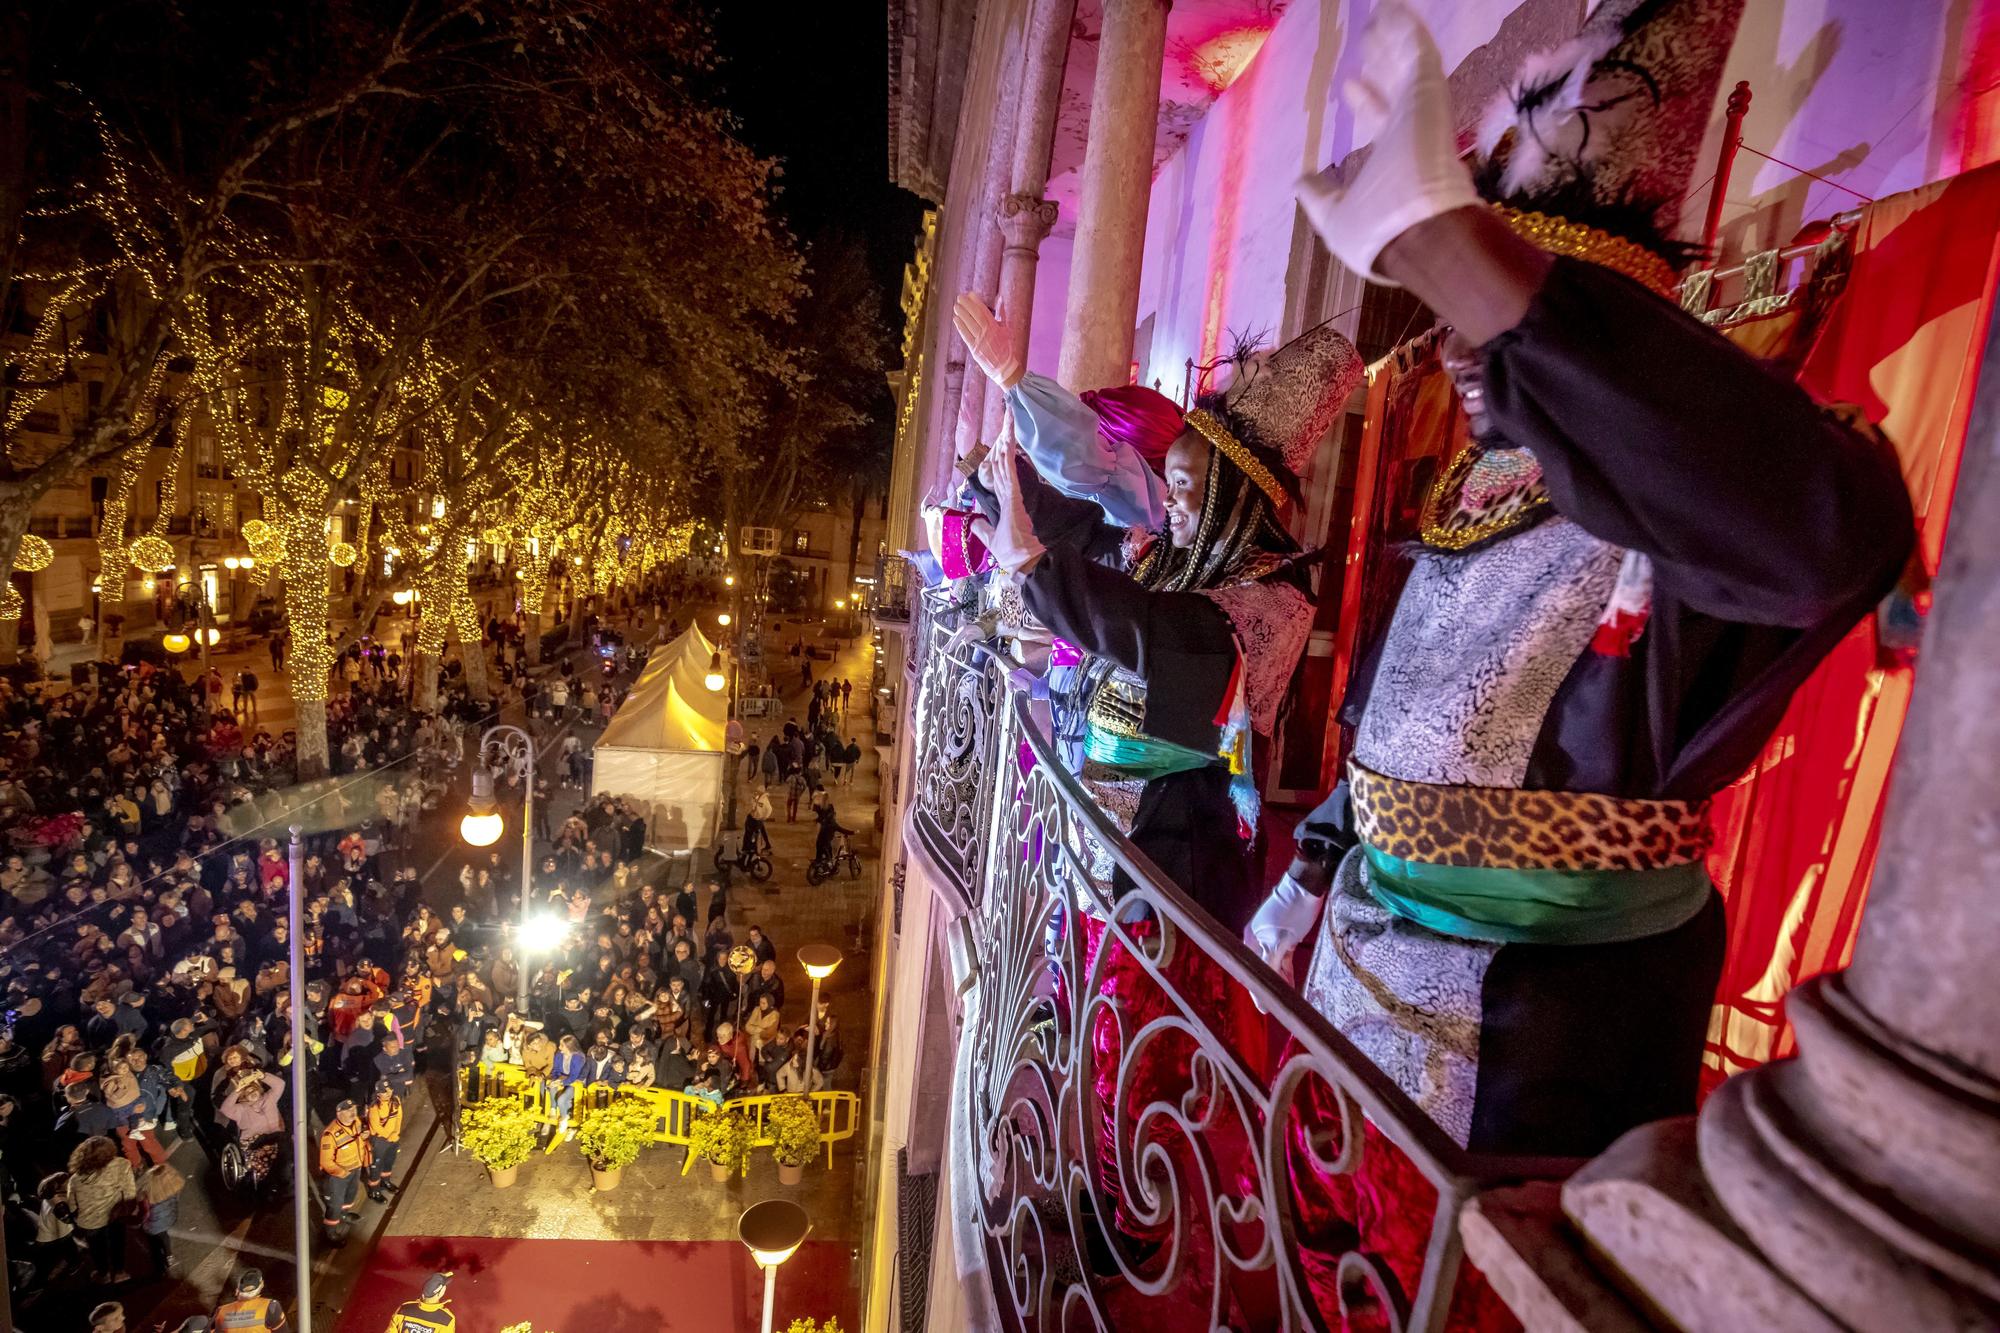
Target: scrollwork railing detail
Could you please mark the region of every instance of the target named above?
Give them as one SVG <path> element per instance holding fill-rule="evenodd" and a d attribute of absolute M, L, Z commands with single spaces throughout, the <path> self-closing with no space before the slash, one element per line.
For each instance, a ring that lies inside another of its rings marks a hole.
<path fill-rule="evenodd" d="M 951 882 L 966 904 L 977 900 L 982 878 L 982 856 L 991 809 L 993 755 L 1002 688 L 996 668 L 973 661 L 968 649 L 955 643 L 963 614 L 945 592 L 925 592 L 917 637 L 923 655 L 916 695 L 918 725 L 910 825 L 928 860 Z"/>
<path fill-rule="evenodd" d="M 927 712 L 918 753 L 937 756 L 938 770 L 919 776 L 921 789 L 960 812 L 977 807 L 957 782 L 983 779 L 989 792 L 982 884 L 970 894 L 980 962 L 958 1050 L 959 1129 L 974 1178 L 954 1193 L 975 1207 L 1000 1320 L 1021 1331 L 1190 1327 L 1197 1311 L 1211 1328 L 1327 1329 L 1362 1302 L 1388 1328 L 1441 1329 L 1461 1264 L 1458 1206 L 1487 1183 L 1556 1172 L 1553 1165 L 1476 1157 L 1460 1149 L 1292 988 L 1258 962 L 1126 841 L 1065 769 L 1026 701 L 1006 692 L 993 668 L 934 681 L 939 641 L 925 670 Z M 1292 1174 L 1349 1175 L 1372 1150 L 1401 1151 L 1437 1196 L 1419 1279 L 1407 1291 L 1383 1256 L 1359 1249 L 1324 1256 L 1317 1297 L 1300 1252 Z M 1226 1011 L 1250 996 L 1291 1041 L 1268 1055 L 1240 1050 Z M 1107 853 L 1135 886 L 1114 904 L 1108 887 L 1090 877 L 1095 848 Z M 998 722 L 982 735 L 966 715 L 998 690 Z M 980 768 L 967 762 L 974 743 L 1005 759 Z M 1336 1288 L 1340 1309 L 1322 1308 Z"/>

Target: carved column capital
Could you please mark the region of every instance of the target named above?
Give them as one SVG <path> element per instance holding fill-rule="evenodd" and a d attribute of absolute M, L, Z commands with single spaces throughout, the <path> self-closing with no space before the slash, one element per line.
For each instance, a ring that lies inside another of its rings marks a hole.
<path fill-rule="evenodd" d="M 1002 196 L 998 205 L 996 220 L 1005 242 L 1006 252 L 1037 254 L 1040 242 L 1047 237 L 1059 215 L 1057 202 L 1026 193 L 1010 193 Z"/>

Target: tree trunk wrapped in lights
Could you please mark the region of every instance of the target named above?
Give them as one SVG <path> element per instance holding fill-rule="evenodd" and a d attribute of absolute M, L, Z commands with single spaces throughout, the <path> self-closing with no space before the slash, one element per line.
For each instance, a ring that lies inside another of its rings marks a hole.
<path fill-rule="evenodd" d="M 414 687 L 412 703 L 419 711 L 436 712 L 439 704 L 439 680 L 441 659 L 450 635 L 457 600 L 466 595 L 465 567 L 450 548 L 455 535 L 447 528 L 440 535 L 438 549 L 429 562 L 420 581 L 422 611 L 412 665 Z"/>
<path fill-rule="evenodd" d="M 490 699 L 483 630 L 478 607 L 468 592 L 462 591 L 453 603 L 453 619 L 468 687 L 474 699 L 484 702 Z M 467 576 L 461 569 L 460 579 L 462 587 Z"/>
<path fill-rule="evenodd" d="M 128 577 L 128 560 L 125 535 L 131 500 L 138 481 L 143 455 L 135 452 L 121 464 L 108 489 L 103 513 L 98 526 L 97 541 L 100 568 L 97 654 L 100 660 L 116 662 L 122 654 L 125 593 Z"/>
<path fill-rule="evenodd" d="M 530 543 L 522 551 L 520 596 L 525 618 L 525 642 L 528 661 L 538 666 L 542 660 L 543 619 L 549 591 L 549 558 L 540 552 L 539 537 L 530 539 Z"/>
<path fill-rule="evenodd" d="M 326 478 L 301 463 L 287 471 L 281 481 L 283 553 L 279 563 L 292 644 L 288 667 L 292 694 L 297 710 L 297 766 L 301 781 L 323 776 L 329 770 L 330 756 L 327 729 L 327 707 L 332 666 L 330 608 L 330 547 L 325 514 L 331 487 Z"/>

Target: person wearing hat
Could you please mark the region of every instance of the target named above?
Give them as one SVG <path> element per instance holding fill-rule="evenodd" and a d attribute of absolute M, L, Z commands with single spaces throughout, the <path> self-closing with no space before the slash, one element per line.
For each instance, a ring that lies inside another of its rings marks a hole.
<path fill-rule="evenodd" d="M 1323 325 L 1242 369 L 1227 392 L 1202 396 L 1186 415 L 1165 454 L 1161 527 L 1149 533 L 1106 522 L 1100 504 L 1061 495 L 1005 440 L 978 462 L 971 480 L 982 514 L 971 523 L 1001 574 L 1003 606 L 1016 597 L 1015 624 L 1032 618 L 1084 654 L 1071 695 L 1084 720 L 1082 781 L 1130 840 L 1228 931 L 1242 930 L 1257 903 L 1250 854 L 1257 812 L 1256 782 L 1288 683 L 1310 637 L 1312 602 L 1309 566 L 1282 520 L 1299 496 L 1299 474 L 1361 380 L 1364 367 L 1351 342 Z M 1124 1203 L 1115 1126 L 1121 1104 L 1135 1123 L 1148 1103 L 1170 1096 L 1184 1078 L 1172 1055 L 1148 1056 L 1123 1084 L 1116 1052 L 1098 1062 L 1095 1159 L 1100 1190 L 1114 1202 L 1116 1230 L 1142 1242 L 1159 1236 Z M 1096 968 L 1130 1032 L 1176 1005 L 1115 939 L 1112 957 Z M 1013 389 L 1021 370 L 968 304 L 958 325 L 975 359 L 1001 389 Z M 1132 886 L 1100 848 L 1078 848 L 1104 896 L 1084 920 L 1086 957 L 1096 957 L 1110 901 Z M 1183 950 L 1168 965 L 1182 993 L 1243 997 L 1198 951 Z M 1262 1047 L 1262 1026 L 1247 1001 L 1214 1015 L 1249 1059 Z"/>
<path fill-rule="evenodd" d="M 1459 1145 L 1481 1153 L 1593 1156 L 1637 1124 L 1692 1113 L 1725 941 L 1724 906 L 1705 873 L 1710 798 L 1755 762 L 1800 682 L 1896 585 L 1914 545 L 1912 511 L 1892 450 L 1684 313 L 1670 297 L 1686 250 L 1672 242 L 1744 0 L 1603 0 L 1572 44 L 1534 62 L 1486 119 L 1475 170 L 1460 161 L 1443 62 L 1425 24 L 1400 0 L 1377 8 L 1346 94 L 1371 149 L 1356 173 L 1304 182 L 1301 207 L 1334 254 L 1353 272 L 1406 287 L 1450 328 L 1437 353 L 1464 406 L 1472 439 L 1434 483 L 1393 615 L 1358 661 L 1344 713 L 1357 721 L 1347 780 L 1306 823 L 1313 842 L 1253 919 L 1249 940 L 1276 967 L 1317 930 L 1305 996 Z M 1350 1220 L 1306 1203 L 1300 1243 L 1330 1255 L 1357 1247 Z"/>
<path fill-rule="evenodd" d="M 220 1333 L 273 1333 L 286 1327 L 285 1315 L 278 1302 L 262 1295 L 264 1284 L 263 1274 L 255 1268 L 246 1268 L 237 1276 L 234 1298 L 218 1307 L 212 1320 L 213 1326 Z"/>
<path fill-rule="evenodd" d="M 359 1215 L 360 1209 L 356 1197 L 365 1173 L 370 1167 L 370 1146 L 366 1126 L 362 1124 L 355 1102 L 345 1098 L 337 1105 L 335 1118 L 327 1124 L 320 1137 L 319 1162 L 323 1180 L 323 1222 L 328 1240 L 337 1246 L 345 1243 L 344 1224 L 351 1215 Z"/>
<path fill-rule="evenodd" d="M 392 1317 L 385 1333 L 452 1333 L 456 1326 L 455 1316 L 449 1307 L 446 1296 L 451 1273 L 433 1273 L 426 1281 L 419 1299 L 402 1303 Z"/>
<path fill-rule="evenodd" d="M 377 1083 L 366 1113 L 366 1124 L 369 1142 L 369 1160 L 363 1174 L 369 1198 L 374 1202 L 383 1203 L 397 1188 L 392 1176 L 397 1157 L 404 1118 L 403 1102 L 397 1088 L 386 1078 Z"/>
<path fill-rule="evenodd" d="M 1016 624 L 1030 617 L 1085 654 L 1076 693 L 1086 721 L 1084 780 L 1134 842 L 1223 925 L 1239 930 L 1256 904 L 1242 828 L 1255 821 L 1255 768 L 1311 628 L 1310 572 L 1281 518 L 1299 496 L 1299 473 L 1361 378 L 1363 366 L 1351 343 L 1329 328 L 1320 327 L 1244 369 L 1226 393 L 1204 396 L 1182 420 L 1165 455 L 1160 528 L 1141 532 L 1108 521 L 1101 505 L 1061 494 L 1008 442 L 991 450 L 969 478 L 981 511 L 969 524 L 1001 571 Z M 975 360 L 1002 390 L 1016 390 L 1022 369 L 978 317 L 984 307 L 962 306 L 959 327 Z"/>

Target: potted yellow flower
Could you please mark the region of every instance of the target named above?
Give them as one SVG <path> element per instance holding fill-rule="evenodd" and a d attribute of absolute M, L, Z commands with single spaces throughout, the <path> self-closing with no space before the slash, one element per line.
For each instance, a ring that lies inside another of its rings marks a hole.
<path fill-rule="evenodd" d="M 719 1183 L 726 1182 L 731 1174 L 743 1164 L 747 1152 L 748 1126 L 739 1112 L 725 1109 L 713 1111 L 694 1120 L 690 1129 L 690 1151 L 710 1163 L 713 1178 Z"/>
<path fill-rule="evenodd" d="M 774 1139 L 773 1153 L 781 1185 L 801 1184 L 804 1167 L 812 1162 L 819 1152 L 821 1139 L 818 1116 L 809 1098 L 802 1095 L 786 1095 L 775 1100 L 767 1113 L 767 1123 Z"/>
<path fill-rule="evenodd" d="M 460 1145 L 488 1170 L 490 1179 L 496 1188 L 508 1188 L 514 1183 L 519 1169 L 535 1149 L 538 1124 L 534 1113 L 516 1097 L 499 1096 L 473 1103 L 461 1108 Z"/>
<path fill-rule="evenodd" d="M 589 1112 L 579 1123 L 576 1134 L 579 1147 L 591 1167 L 594 1191 L 608 1191 L 617 1188 L 624 1168 L 634 1162 L 642 1149 L 653 1140 L 654 1116 L 644 1103 L 632 1098 L 617 1098 L 603 1108 Z"/>

